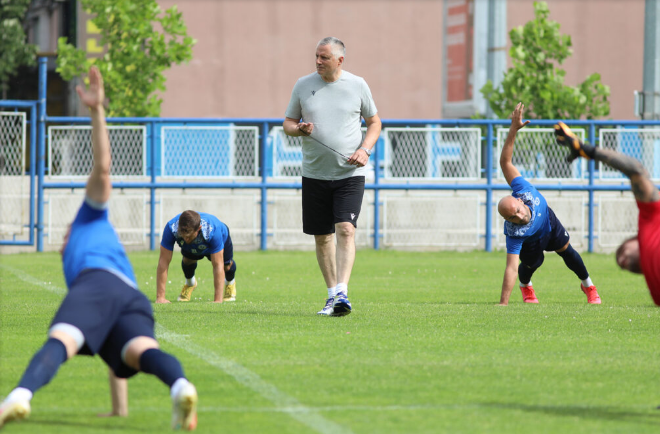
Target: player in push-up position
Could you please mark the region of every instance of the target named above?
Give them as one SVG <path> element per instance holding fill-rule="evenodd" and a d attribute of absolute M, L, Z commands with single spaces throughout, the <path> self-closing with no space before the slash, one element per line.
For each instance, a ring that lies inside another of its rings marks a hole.
<path fill-rule="evenodd" d="M 228 227 L 215 216 L 190 210 L 186 210 L 169 221 L 164 228 L 161 243 L 159 260 L 157 270 L 157 292 L 156 303 L 170 303 L 165 297 L 169 265 L 172 259 L 174 244 L 178 244 L 181 249 L 182 259 L 181 266 L 184 273 L 185 282 L 177 301 L 190 301 L 192 292 L 197 286 L 195 275 L 198 260 L 205 258 L 212 262 L 214 283 L 214 302 L 219 303 L 236 300 L 236 284 L 235 280 L 236 264 L 233 258 L 233 245 Z"/>
<path fill-rule="evenodd" d="M 612 150 L 598 148 L 584 143 L 578 139 L 564 123 L 560 123 L 555 126 L 555 132 L 557 143 L 570 149 L 569 162 L 579 157 L 596 160 L 622 172 L 630 179 L 632 191 L 639 209 L 638 226 L 638 235 L 625 240 L 616 251 L 616 261 L 621 268 L 635 273 L 643 274 L 652 297 L 656 305 L 660 305 L 660 195 L 657 188 L 652 182 L 646 169 L 638 160 Z"/>
<path fill-rule="evenodd" d="M 498 211 L 505 220 L 504 233 L 506 237 L 507 255 L 506 267 L 502 285 L 500 305 L 507 305 L 517 276 L 520 282 L 520 286 L 524 303 L 538 303 L 532 284 L 531 277 L 544 261 L 544 251 L 555 251 L 564 261 L 568 268 L 572 270 L 581 281 L 581 288 L 590 304 L 600 304 L 601 300 L 580 255 L 570 245 L 568 233 L 538 190 L 523 178 L 512 162 L 512 155 L 517 131 L 527 125 L 530 121 L 522 121 L 524 105 L 519 103 L 512 114 L 511 126 L 500 156 L 500 165 L 507 182 L 513 189 L 512 195 L 502 198 L 498 205 Z"/>
<path fill-rule="evenodd" d="M 64 275 L 68 291 L 52 321 L 46 342 L 33 357 L 16 388 L 7 396 L 0 406 L 0 428 L 7 422 L 27 418 L 31 411 L 30 402 L 35 392 L 52 380 L 62 364 L 75 355 L 99 355 L 109 367 L 113 413 L 121 415 L 127 408 L 126 379 L 140 371 L 155 375 L 169 387 L 173 405 L 172 428 L 194 430 L 197 424 L 197 393 L 195 387 L 186 379 L 181 365 L 175 357 L 160 350 L 154 334 L 154 320 L 150 302 L 144 294 L 138 290 L 134 272 L 115 231 L 108 218 L 108 202 L 112 188 L 110 177 L 111 155 L 103 105 L 104 91 L 103 81 L 98 68 L 92 67 L 89 72 L 89 88 L 84 90 L 80 86 L 76 89 L 81 100 L 90 109 L 92 122 L 93 168 L 86 185 L 86 197 L 67 233 L 61 251 Z"/>

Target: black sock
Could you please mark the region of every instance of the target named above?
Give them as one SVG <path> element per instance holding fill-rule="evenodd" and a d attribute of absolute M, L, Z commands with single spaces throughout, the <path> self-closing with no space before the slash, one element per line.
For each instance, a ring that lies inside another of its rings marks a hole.
<path fill-rule="evenodd" d="M 45 385 L 49 383 L 56 374 L 59 368 L 67 359 L 66 347 L 59 339 L 49 338 L 39 351 L 33 357 L 18 385 L 18 386 L 29 390 L 33 393 Z"/>
<path fill-rule="evenodd" d="M 190 264 L 184 264 L 183 259 L 181 264 L 184 275 L 186 279 L 190 279 L 194 277 L 195 275 L 195 271 L 197 267 L 197 262 L 194 262 Z"/>
<path fill-rule="evenodd" d="M 568 268 L 572 270 L 576 274 L 580 280 L 586 280 L 589 276 L 589 275 L 581 257 L 577 251 L 569 244 L 568 248 L 562 252 L 556 252 L 561 256 Z"/>
<path fill-rule="evenodd" d="M 185 377 L 181 364 L 175 357 L 156 348 L 152 348 L 145 351 L 141 356 L 139 361 L 140 365 L 140 371 L 157 376 L 160 380 L 170 387 L 172 386 L 177 379 Z"/>
<path fill-rule="evenodd" d="M 235 261 L 232 260 L 232 264 L 229 270 L 225 272 L 225 279 L 227 282 L 231 282 L 235 277 L 236 267 L 237 269 Z"/>

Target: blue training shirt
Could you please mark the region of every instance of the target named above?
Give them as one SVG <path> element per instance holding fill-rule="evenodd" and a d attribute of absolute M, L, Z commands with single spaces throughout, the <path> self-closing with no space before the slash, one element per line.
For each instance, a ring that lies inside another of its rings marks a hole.
<path fill-rule="evenodd" d="M 175 243 L 179 245 L 181 250 L 196 255 L 203 256 L 217 253 L 223 250 L 229 233 L 227 226 L 216 217 L 210 214 L 204 213 L 199 213 L 201 218 L 201 230 L 194 241 L 190 244 L 186 244 L 178 232 L 179 221 L 180 213 L 176 216 L 165 225 L 161 242 L 161 246 L 168 250 L 173 250 Z"/>
<path fill-rule="evenodd" d="M 529 206 L 531 213 L 531 219 L 527 224 L 523 225 L 515 224 L 508 221 L 504 222 L 504 233 L 506 240 L 507 253 L 514 254 L 519 254 L 525 241 L 531 241 L 539 239 L 551 231 L 547 203 L 545 199 L 535 187 L 521 176 L 519 176 L 512 180 L 511 185 L 513 191 L 512 196 L 522 199 L 525 205 Z"/>
<path fill-rule="evenodd" d="M 87 269 L 100 269 L 108 271 L 116 275 L 123 280 L 130 286 L 138 289 L 133 269 L 128 259 L 124 248 L 120 241 L 116 232 L 109 220 L 107 204 L 97 206 L 86 198 L 71 225 L 69 237 L 62 256 L 64 274 L 67 286 L 70 287 L 81 272 Z"/>

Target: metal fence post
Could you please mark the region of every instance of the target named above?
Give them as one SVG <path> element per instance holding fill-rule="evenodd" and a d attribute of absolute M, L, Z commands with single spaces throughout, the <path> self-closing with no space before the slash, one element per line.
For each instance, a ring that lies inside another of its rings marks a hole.
<path fill-rule="evenodd" d="M 38 88 L 38 120 L 37 145 L 38 151 L 37 170 L 39 186 L 38 187 L 37 210 L 37 251 L 42 253 L 43 249 L 44 218 L 43 216 L 44 194 L 45 150 L 46 97 L 47 93 L 47 63 L 48 59 L 45 57 L 38 58 L 38 75 L 39 79 Z"/>

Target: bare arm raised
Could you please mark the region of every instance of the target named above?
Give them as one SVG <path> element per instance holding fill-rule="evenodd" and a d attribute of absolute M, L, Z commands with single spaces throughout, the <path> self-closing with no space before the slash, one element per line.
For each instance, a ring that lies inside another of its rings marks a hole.
<path fill-rule="evenodd" d="M 647 171 L 639 161 L 631 157 L 612 150 L 599 148 L 586 144 L 579 139 L 572 132 L 562 121 L 555 126 L 556 141 L 559 145 L 569 147 L 570 153 L 567 159 L 569 162 L 579 157 L 597 160 L 623 173 L 630 179 L 632 191 L 636 199 L 640 202 L 655 202 L 660 200 L 660 195 L 657 189 L 651 180 Z"/>
<path fill-rule="evenodd" d="M 98 204 L 105 204 L 108 200 L 112 189 L 110 177 L 111 156 L 110 149 L 110 145 L 106 123 L 103 102 L 105 97 L 103 79 L 100 72 L 97 67 L 91 66 L 89 73 L 89 86 L 85 89 L 77 85 L 76 90 L 80 99 L 90 110 L 90 114 L 92 122 L 92 131 L 93 167 L 86 186 L 86 194 L 89 199 Z"/>
<path fill-rule="evenodd" d="M 529 120 L 523 122 L 522 118 L 525 104 L 519 103 L 514 110 L 511 116 L 511 125 L 504 146 L 503 146 L 500 158 L 500 166 L 508 184 L 511 185 L 512 180 L 521 175 L 516 167 L 512 164 L 512 155 L 517 131 L 529 124 Z"/>

